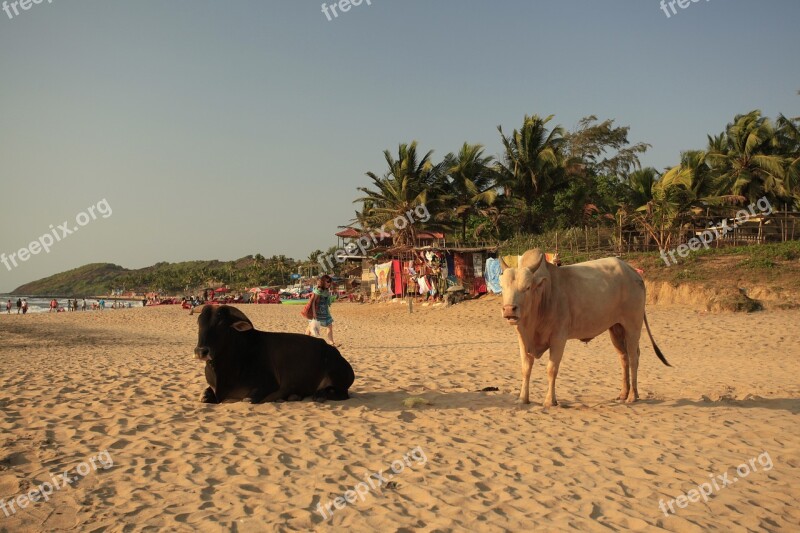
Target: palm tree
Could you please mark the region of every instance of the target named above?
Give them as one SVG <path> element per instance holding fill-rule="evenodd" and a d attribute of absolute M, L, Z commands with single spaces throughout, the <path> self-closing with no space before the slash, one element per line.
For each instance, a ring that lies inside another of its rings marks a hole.
<path fill-rule="evenodd" d="M 479 215 L 483 209 L 492 205 L 497 197 L 496 182 L 496 174 L 491 166 L 494 159 L 492 156 L 484 156 L 484 147 L 479 144 L 469 144 L 465 142 L 457 154 L 449 153 L 443 161 L 444 171 L 448 179 L 446 191 L 446 197 L 452 207 L 454 215 L 460 220 L 461 237 L 462 241 L 466 241 L 466 231 L 468 218 L 472 215 Z"/>
<path fill-rule="evenodd" d="M 660 177 L 658 172 L 655 168 L 647 167 L 640 170 L 637 170 L 629 174 L 625 183 L 628 199 L 627 203 L 635 208 L 648 204 L 653 198 L 653 189 Z"/>
<path fill-rule="evenodd" d="M 673 234 L 672 230 L 678 217 L 686 210 L 694 198 L 693 193 L 685 187 L 669 183 L 664 183 L 664 177 L 656 181 L 654 176 L 650 188 L 650 199 L 644 204 L 636 208 L 634 218 L 654 240 L 661 250 L 669 249 Z M 641 184 L 645 186 L 654 170 L 652 169 L 644 169 L 636 173 Z M 642 189 L 640 193 L 642 197 L 647 195 L 646 189 Z M 664 176 L 668 174 L 676 169 L 670 169 Z"/>
<path fill-rule="evenodd" d="M 785 158 L 785 186 L 787 193 L 791 196 L 792 203 L 800 203 L 800 117 L 790 119 L 780 114 L 777 123 L 778 127 L 777 134 L 781 153 Z"/>
<path fill-rule="evenodd" d="M 427 152 L 420 160 L 417 154 L 417 144 L 415 140 L 410 144 L 400 144 L 396 160 L 387 149 L 384 154 L 389 170 L 381 177 L 372 172 L 366 174 L 372 181 L 373 188 L 361 187 L 357 189 L 366 195 L 355 200 L 362 203 L 363 210 L 356 216 L 364 229 L 383 227 L 392 233 L 394 244 L 414 244 L 421 223 L 409 223 L 406 213 L 421 205 L 426 205 L 429 212 L 433 213 L 442 200 L 442 164 L 432 164 L 431 159 L 432 151 Z M 406 222 L 401 224 L 400 218 Z"/>
<path fill-rule="evenodd" d="M 524 199 L 525 211 L 523 218 L 524 231 L 534 232 L 533 207 L 536 199 L 552 189 L 564 177 L 564 167 L 562 149 L 564 142 L 564 129 L 558 125 L 548 132 L 547 125 L 554 115 L 542 118 L 537 115 L 530 116 L 526 115 L 521 130 L 515 130 L 507 137 L 503 132 L 502 127 L 498 126 L 504 150 L 501 161 L 497 165 L 497 170 L 501 177 L 500 182 L 506 189 L 506 193 Z"/>
<path fill-rule="evenodd" d="M 752 202 L 765 195 L 774 199 L 786 196 L 784 160 L 779 153 L 778 138 L 771 121 L 756 110 L 744 115 L 737 115 L 732 123 L 728 124 L 724 136 L 715 139 L 705 157 L 706 162 L 718 176 L 720 193 L 745 197 Z"/>

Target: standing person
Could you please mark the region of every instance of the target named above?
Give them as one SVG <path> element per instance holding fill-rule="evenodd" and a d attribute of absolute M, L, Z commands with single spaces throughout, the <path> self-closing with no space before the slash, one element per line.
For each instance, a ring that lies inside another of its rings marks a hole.
<path fill-rule="evenodd" d="M 16 303 L 17 310 L 17 314 L 20 314 L 22 305 L 22 302 L 20 298 L 19 297 Z"/>
<path fill-rule="evenodd" d="M 82 301 L 82 311 L 86 311 L 87 309 L 87 303 L 85 297 Z"/>
<path fill-rule="evenodd" d="M 11 314 L 12 303 L 11 299 L 8 299 L 6 306 L 7 314 Z"/>
<path fill-rule="evenodd" d="M 317 321 L 319 325 L 327 329 L 327 342 L 334 346 L 339 346 L 334 342 L 333 335 L 333 319 L 330 313 L 330 306 L 332 297 L 330 292 L 330 288 L 332 284 L 332 277 L 326 274 L 321 277 L 313 291 L 310 299 L 312 315 L 309 325 L 305 333 L 312 334 L 311 327 L 312 321 Z"/>
<path fill-rule="evenodd" d="M 27 299 L 23 299 L 22 306 L 22 312 L 24 316 L 27 313 L 28 309 L 28 304 Z"/>

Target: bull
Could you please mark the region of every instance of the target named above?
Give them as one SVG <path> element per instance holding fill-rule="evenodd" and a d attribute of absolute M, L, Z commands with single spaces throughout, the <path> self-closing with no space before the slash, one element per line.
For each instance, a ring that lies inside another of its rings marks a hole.
<path fill-rule="evenodd" d="M 196 358 L 205 362 L 205 375 L 208 385 L 200 400 L 206 403 L 220 403 L 227 400 L 244 400 L 257 403 L 313 397 L 316 401 L 349 399 L 348 390 L 354 381 L 353 369 L 336 348 L 321 339 L 299 334 L 257 331 L 244 313 L 235 307 L 221 305 L 204 307 L 198 319 L 199 331 L 198 344 L 194 351 Z"/>
<path fill-rule="evenodd" d="M 549 360 L 547 364 L 548 389 L 544 402 L 544 407 L 557 406 L 555 383 L 567 340 L 578 339 L 587 342 L 607 330 L 618 353 L 622 369 L 622 384 L 619 400 L 631 403 L 639 399 L 638 390 L 639 340 L 644 322 L 656 355 L 664 365 L 671 366 L 653 339 L 645 312 L 646 293 L 644 283 L 640 275 L 626 263 L 616 258 L 608 258 L 567 266 L 559 267 L 544 261 L 544 254 L 538 248 L 528 251 L 520 258 L 518 268 L 510 268 L 502 262 L 501 288 L 503 300 L 502 315 L 509 325 L 516 326 L 521 362 L 522 384 L 518 403 L 529 404 L 529 382 L 533 363 L 549 349 Z"/>

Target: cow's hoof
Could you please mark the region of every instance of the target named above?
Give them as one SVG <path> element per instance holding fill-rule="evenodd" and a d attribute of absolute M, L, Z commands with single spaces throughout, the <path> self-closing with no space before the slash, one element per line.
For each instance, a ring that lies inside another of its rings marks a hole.
<path fill-rule="evenodd" d="M 527 405 L 530 403 L 528 399 L 518 398 L 515 403 L 518 405 Z"/>
<path fill-rule="evenodd" d="M 291 402 L 294 401 L 301 401 L 302 399 L 302 397 L 298 395 L 295 394 L 291 394 L 287 399 L 287 401 Z"/>
<path fill-rule="evenodd" d="M 626 399 L 626 403 L 631 404 L 637 402 L 639 398 L 637 397 L 639 396 L 630 396 Z"/>
<path fill-rule="evenodd" d="M 554 400 L 552 402 L 548 401 L 546 401 L 543 403 L 543 407 L 546 408 L 552 407 L 556 407 L 558 406 L 558 402 Z"/>

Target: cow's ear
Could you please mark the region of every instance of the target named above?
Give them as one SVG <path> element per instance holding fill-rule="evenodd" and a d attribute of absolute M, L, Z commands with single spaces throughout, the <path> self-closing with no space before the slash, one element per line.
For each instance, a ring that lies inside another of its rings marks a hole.
<path fill-rule="evenodd" d="M 253 325 L 250 323 L 246 321 L 238 321 L 234 323 L 233 323 L 231 327 L 236 330 L 240 332 L 243 332 L 248 331 L 253 329 Z"/>

